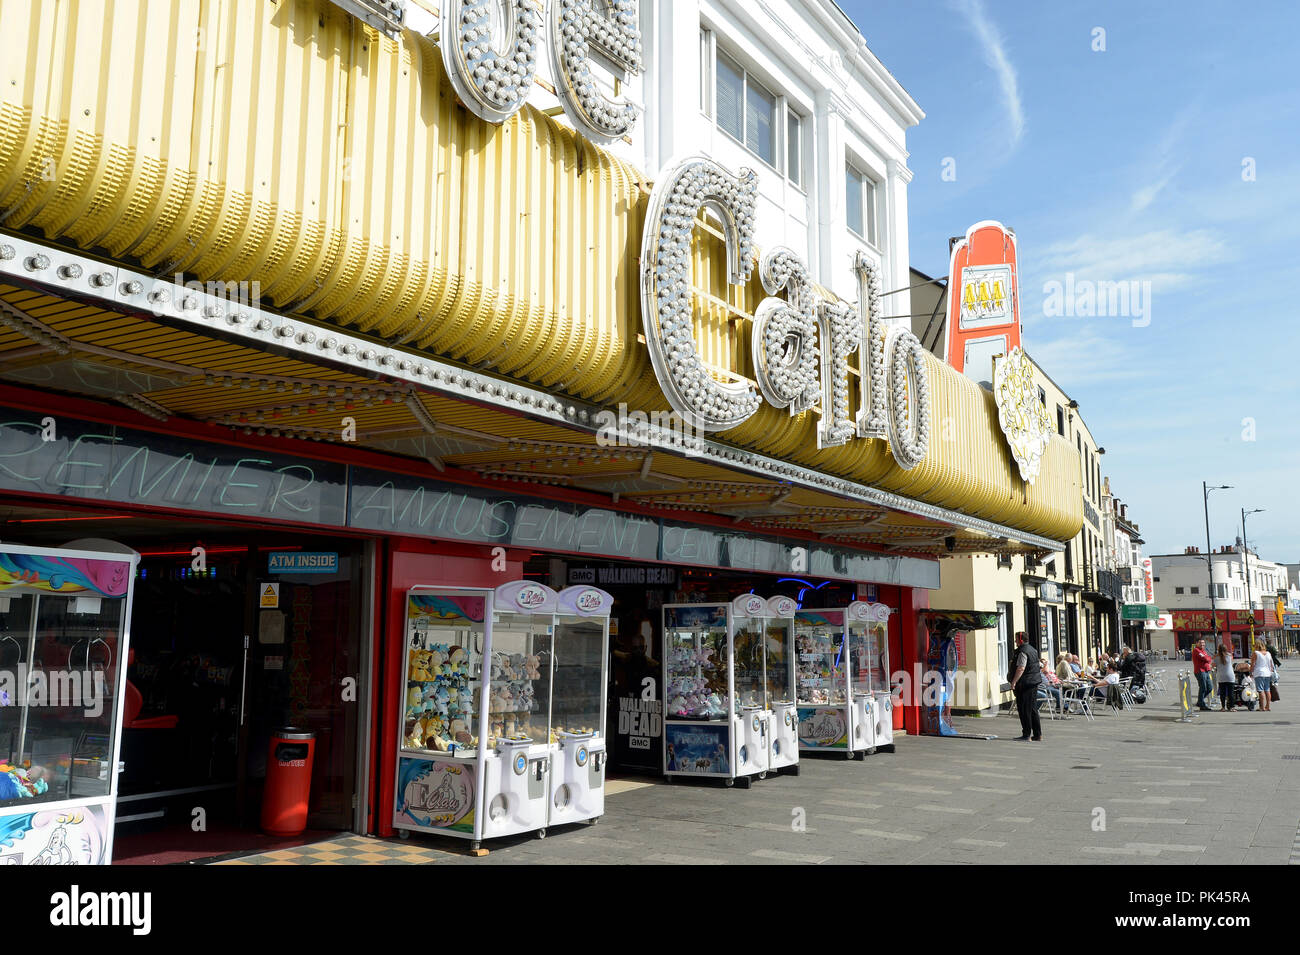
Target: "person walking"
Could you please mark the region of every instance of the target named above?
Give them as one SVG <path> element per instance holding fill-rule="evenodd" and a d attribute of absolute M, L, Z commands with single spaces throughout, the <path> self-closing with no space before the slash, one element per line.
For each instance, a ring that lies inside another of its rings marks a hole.
<path fill-rule="evenodd" d="M 1235 674 L 1233 668 L 1233 656 L 1228 652 L 1226 644 L 1220 644 L 1216 649 L 1214 657 L 1216 668 L 1216 677 L 1220 702 L 1220 710 L 1226 710 L 1231 711 L 1234 707 L 1234 689 L 1236 682 Z"/>
<path fill-rule="evenodd" d="M 1207 711 L 1211 709 L 1207 701 L 1213 694 L 1213 687 L 1211 673 L 1213 669 L 1213 660 L 1205 648 L 1205 639 L 1200 639 L 1195 645 L 1192 655 L 1193 668 L 1198 684 L 1198 694 L 1197 705 L 1198 709 Z"/>
<path fill-rule="evenodd" d="M 1260 709 L 1267 712 L 1271 709 L 1271 688 L 1275 673 L 1272 658 L 1268 651 L 1257 645 L 1253 652 L 1252 659 L 1252 675 L 1259 698 Z"/>
<path fill-rule="evenodd" d="M 1028 643 L 1026 632 L 1020 631 L 1015 634 L 1017 649 L 1013 664 L 1015 668 L 1009 679 L 1015 697 L 1023 734 L 1015 739 L 1018 741 L 1041 741 L 1042 737 L 1037 695 L 1041 679 L 1040 654 L 1036 647 Z"/>

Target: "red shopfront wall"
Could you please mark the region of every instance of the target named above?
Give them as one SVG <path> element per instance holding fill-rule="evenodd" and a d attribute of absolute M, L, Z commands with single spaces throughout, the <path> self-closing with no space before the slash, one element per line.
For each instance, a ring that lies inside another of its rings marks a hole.
<path fill-rule="evenodd" d="M 924 627 L 920 627 L 917 612 L 929 608 L 929 590 L 917 588 L 899 588 L 898 614 L 891 615 L 891 655 L 896 643 L 901 647 L 898 669 L 909 675 L 908 682 L 911 686 L 911 698 L 903 700 L 903 705 L 895 708 L 895 729 L 903 728 L 909 735 L 920 735 L 921 713 L 919 704 L 920 678 L 925 668 L 928 652 L 928 638 Z M 897 623 L 896 633 L 894 623 L 896 619 Z"/>
<path fill-rule="evenodd" d="M 505 570 L 493 570 L 492 547 L 400 539 L 387 543 L 377 632 L 383 635 L 377 643 L 375 710 L 373 714 L 374 778 L 372 789 L 370 830 L 387 837 L 395 834 L 392 826 L 396 756 L 400 730 L 399 701 L 405 694 L 404 654 L 405 643 L 406 595 L 415 586 L 481 587 L 491 588 L 522 577 L 527 551 L 507 550 Z"/>
<path fill-rule="evenodd" d="M 916 646 L 914 642 L 917 627 L 916 610 L 929 607 L 928 590 L 880 585 L 877 590 L 877 599 L 892 608 L 898 608 L 898 612 L 890 614 L 888 624 L 889 655 L 892 670 L 912 674 L 915 661 L 925 659 L 925 648 Z M 919 708 L 905 701 L 903 705 L 896 705 L 893 709 L 893 728 L 912 734 L 919 733 Z"/>

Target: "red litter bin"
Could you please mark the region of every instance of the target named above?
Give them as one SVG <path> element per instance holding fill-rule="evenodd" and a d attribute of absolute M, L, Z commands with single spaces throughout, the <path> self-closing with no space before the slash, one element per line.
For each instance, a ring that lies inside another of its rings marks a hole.
<path fill-rule="evenodd" d="M 261 828 L 265 833 L 281 836 L 297 836 L 306 829 L 316 732 L 292 727 L 276 729 L 271 735 L 265 788 L 261 814 Z"/>

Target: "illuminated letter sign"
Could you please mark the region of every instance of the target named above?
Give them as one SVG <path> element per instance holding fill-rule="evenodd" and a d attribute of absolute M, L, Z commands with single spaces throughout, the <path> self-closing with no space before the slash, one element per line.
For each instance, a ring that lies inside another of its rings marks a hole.
<path fill-rule="evenodd" d="M 551 54 L 556 74 L 556 90 L 567 117 L 582 134 L 594 141 L 607 144 L 627 134 L 635 124 L 638 110 L 629 103 L 612 100 L 602 93 L 591 70 L 591 47 L 595 47 L 622 70 L 624 81 L 641 71 L 640 35 L 636 26 L 638 13 L 636 0 L 552 0 L 549 33 Z"/>
<path fill-rule="evenodd" d="M 536 4 L 527 0 L 441 0 L 441 28 L 439 43 L 446 72 L 460 100 L 480 119 L 497 125 L 506 121 L 522 107 L 533 87 L 537 65 L 538 32 L 542 24 Z M 629 102 L 610 99 L 600 90 L 591 67 L 593 46 L 621 72 L 625 81 L 642 70 L 637 0 L 551 0 L 547 17 L 547 33 L 556 76 L 556 93 L 567 117 L 582 135 L 605 145 L 627 134 L 635 124 L 638 109 Z M 496 9 L 504 13 L 504 23 L 493 23 Z"/>
<path fill-rule="evenodd" d="M 894 332 L 889 349 L 889 372 L 892 385 L 892 411 L 890 435 L 891 450 L 897 463 L 905 470 L 913 468 L 925 458 L 928 448 L 930 406 L 928 375 L 925 363 L 926 351 L 914 334 L 906 329 Z"/>
<path fill-rule="evenodd" d="M 652 193 L 643 232 L 641 266 L 641 300 L 645 335 L 655 373 L 672 409 L 702 431 L 720 431 L 737 426 L 758 410 L 760 393 L 771 404 L 798 413 L 823 404 L 817 435 L 819 448 L 843 444 L 854 435 L 887 440 L 898 466 L 909 470 L 926 458 L 930 425 L 930 400 L 925 348 L 909 330 L 891 330 L 878 319 L 879 293 L 875 270 L 862 255 L 854 262 L 860 289 L 860 315 L 842 303 L 824 301 L 814 294 L 806 269 L 791 250 L 779 247 L 763 255 L 759 275 L 768 294 L 755 311 L 750 344 L 759 389 L 746 379 L 720 382 L 699 357 L 693 330 L 690 244 L 697 216 L 707 204 L 722 216 L 731 284 L 746 282 L 751 265 L 756 176 L 747 169 L 737 179 L 712 160 L 697 155 L 668 165 Z M 860 348 L 865 325 L 870 349 L 863 359 L 862 408 L 855 423 L 849 413 L 848 356 Z M 773 297 L 785 288 L 787 300 Z"/>
<path fill-rule="evenodd" d="M 765 298 L 756 309 L 751 340 L 752 357 L 760 389 L 765 399 L 775 407 L 788 407 L 791 415 L 803 412 L 816 403 L 819 395 L 816 331 L 813 318 L 815 311 L 806 268 L 790 249 L 778 247 L 764 254 L 760 262 L 760 277 L 765 290 L 772 296 L 785 288 L 789 302 L 772 297 Z"/>
<path fill-rule="evenodd" d="M 821 342 L 822 413 L 818 430 L 818 448 L 843 445 L 855 434 L 855 425 L 849 414 L 848 356 L 859 349 L 862 337 L 862 329 L 858 314 L 848 305 L 823 301 L 819 303 L 818 317 Z"/>
<path fill-rule="evenodd" d="M 440 45 L 445 69 L 461 101 L 479 118 L 494 124 L 502 123 L 520 109 L 527 98 L 536 72 L 538 16 L 527 0 L 505 0 L 505 38 L 499 38 L 493 28 L 491 11 L 499 0 L 442 0 Z"/>
<path fill-rule="evenodd" d="M 879 318 L 880 289 L 877 271 L 864 254 L 860 252 L 855 257 L 854 270 L 858 279 L 860 320 L 865 342 L 860 360 L 865 372 L 860 377 L 860 408 L 857 418 L 857 433 L 860 438 L 883 439 L 888 436 L 888 417 L 885 364 L 888 327 Z"/>
<path fill-rule="evenodd" d="M 737 426 L 751 416 L 759 407 L 759 395 L 749 381 L 718 382 L 699 357 L 693 334 L 690 245 L 697 215 L 707 204 L 722 217 L 730 279 L 734 285 L 748 280 L 752 267 L 754 209 L 757 181 L 753 171 L 743 169 L 738 179 L 712 160 L 698 155 L 671 164 L 664 170 L 654 188 L 644 226 L 641 253 L 641 301 L 646 340 L 654 370 L 672 408 L 699 429 L 712 432 Z"/>

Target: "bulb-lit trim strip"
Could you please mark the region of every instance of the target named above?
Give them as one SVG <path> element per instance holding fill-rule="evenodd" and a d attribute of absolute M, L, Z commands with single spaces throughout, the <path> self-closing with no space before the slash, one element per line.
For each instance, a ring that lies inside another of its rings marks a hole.
<path fill-rule="evenodd" d="M 350 334 L 216 296 L 122 266 L 112 265 L 22 237 L 0 235 L 0 276 L 23 285 L 39 284 L 55 294 L 72 295 L 121 310 L 145 314 L 210 335 L 215 333 L 261 350 L 274 350 L 367 377 L 383 377 L 413 385 L 422 390 L 493 406 L 594 434 L 598 429 L 597 415 L 616 412 L 570 399 L 563 400 L 526 385 L 497 379 L 421 355 L 392 348 Z M 684 434 L 650 423 L 643 428 L 645 446 L 700 458 L 722 466 L 980 532 L 995 538 L 1003 537 L 1049 552 L 1063 550 L 1064 543 L 738 448 Z M 23 263 L 39 254 L 49 261 L 42 269 L 29 270 Z M 73 279 L 73 271 L 67 265 L 81 265 L 81 273 Z"/>

